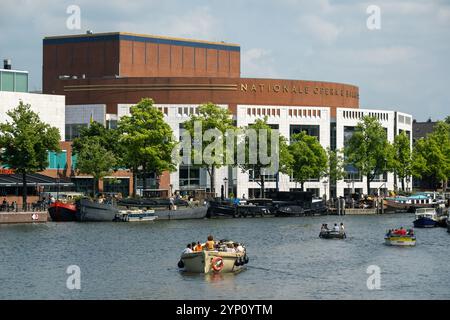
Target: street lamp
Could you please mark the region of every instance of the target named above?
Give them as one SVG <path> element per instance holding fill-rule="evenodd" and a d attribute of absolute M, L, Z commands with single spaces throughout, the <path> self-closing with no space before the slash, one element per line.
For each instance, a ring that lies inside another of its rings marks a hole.
<path fill-rule="evenodd" d="M 326 180 L 323 181 L 324 189 L 324 191 L 325 199 L 323 200 L 327 201 L 327 187 L 328 181 Z"/>
<path fill-rule="evenodd" d="M 226 177 L 222 180 L 224 181 L 224 185 L 225 193 L 224 191 L 225 195 L 224 193 L 225 198 L 228 198 L 228 193 L 227 184 L 228 180 Z"/>

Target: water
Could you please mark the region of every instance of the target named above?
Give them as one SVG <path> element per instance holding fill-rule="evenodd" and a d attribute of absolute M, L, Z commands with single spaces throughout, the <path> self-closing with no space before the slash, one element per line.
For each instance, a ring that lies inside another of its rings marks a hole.
<path fill-rule="evenodd" d="M 412 248 L 391 247 L 384 245 L 384 234 L 387 229 L 401 226 L 412 227 L 413 214 L 370 216 L 224 219 L 179 221 L 158 221 L 154 223 L 48 223 L 44 225 L 0 225 L 0 299 L 450 299 L 450 247 L 448 243 L 450 236 L 444 228 L 416 229 L 417 246 Z M 204 240 L 210 232 L 217 238 L 228 238 L 246 243 L 250 260 L 247 269 L 238 274 L 188 275 L 178 271 L 177 264 L 181 251 L 189 241 Z M 349 238 L 345 240 L 328 240 L 317 238 L 321 223 L 333 224 L 343 221 Z M 68 265 L 78 265 L 81 269 L 81 290 L 69 290 L 66 286 Z M 368 265 L 378 265 L 381 270 L 381 290 L 367 290 Z"/>

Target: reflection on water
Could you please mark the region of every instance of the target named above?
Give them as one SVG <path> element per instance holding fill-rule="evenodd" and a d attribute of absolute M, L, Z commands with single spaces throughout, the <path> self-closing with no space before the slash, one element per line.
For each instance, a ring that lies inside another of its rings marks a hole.
<path fill-rule="evenodd" d="M 152 224 L 78 223 L 49 223 L 45 225 L 0 225 L 0 299 L 235 299 L 450 299 L 450 278 L 447 271 L 450 260 L 450 236 L 445 229 L 416 229 L 417 246 L 413 248 L 398 248 L 384 245 L 384 235 L 387 229 L 398 227 L 412 227 L 413 215 L 409 214 L 367 216 L 272 218 L 175 221 L 158 221 Z M 177 266 L 182 249 L 192 241 L 204 241 L 208 234 L 212 234 L 218 239 L 226 238 L 245 243 L 251 260 L 244 270 L 237 274 L 191 274 L 180 272 Z M 321 223 L 333 225 L 344 221 L 348 238 L 344 240 L 328 240 L 318 238 Z M 81 290 L 67 290 L 66 285 L 68 265 L 78 265 L 81 270 Z M 367 290 L 367 268 L 372 264 L 381 268 L 381 290 Z"/>

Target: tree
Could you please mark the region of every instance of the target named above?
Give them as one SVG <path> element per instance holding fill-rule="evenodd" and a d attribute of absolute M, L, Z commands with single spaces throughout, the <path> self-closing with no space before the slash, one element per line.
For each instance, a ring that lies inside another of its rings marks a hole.
<path fill-rule="evenodd" d="M 355 128 L 354 134 L 353 134 L 344 150 L 346 162 L 356 167 L 362 175 L 366 176 L 367 180 L 367 192 L 370 193 L 370 183 L 374 178 L 390 169 L 392 152 L 392 147 L 387 140 L 387 135 L 384 128 L 383 128 L 378 120 L 374 117 L 365 116 Z"/>
<path fill-rule="evenodd" d="M 0 124 L 0 162 L 6 164 L 17 173 L 22 174 L 23 200 L 23 209 L 26 210 L 27 196 L 27 182 L 26 175 L 45 170 L 48 166 L 48 152 L 61 152 L 59 145 L 60 137 L 59 129 L 46 124 L 41 121 L 38 114 L 32 111 L 30 105 L 20 102 L 18 107 L 7 112 L 12 121 Z"/>
<path fill-rule="evenodd" d="M 276 169 L 273 162 L 268 163 L 265 160 L 261 159 L 260 153 L 264 145 L 267 145 L 268 158 L 279 157 L 276 159 L 278 162 L 278 169 L 275 175 L 279 175 L 280 172 L 288 175 L 291 171 L 291 167 L 293 159 L 289 151 L 286 138 L 278 134 L 278 148 L 273 155 L 272 152 L 272 132 L 273 130 L 267 122 L 267 116 L 263 119 L 257 119 L 254 124 L 252 124 L 242 129 L 244 139 L 241 139 L 239 150 L 244 150 L 245 158 L 243 162 L 238 164 L 243 172 L 247 172 L 253 170 L 255 177 L 259 177 L 260 192 L 261 198 L 265 198 L 265 180 L 264 175 Z M 251 135 L 250 131 L 255 133 L 256 141 L 255 146 L 250 143 Z M 263 132 L 267 132 L 266 136 L 267 140 L 262 140 L 259 138 L 264 137 L 259 135 Z M 251 154 L 255 155 L 255 161 L 250 161 Z"/>
<path fill-rule="evenodd" d="M 113 168 L 116 164 L 116 159 L 113 153 L 102 146 L 99 137 L 84 138 L 83 144 L 79 145 L 77 153 L 78 155 L 76 168 L 79 172 L 85 174 L 93 175 L 93 195 L 95 196 L 99 180 L 111 173 Z"/>
<path fill-rule="evenodd" d="M 433 132 L 429 134 L 424 138 L 417 140 L 414 146 L 413 153 L 412 173 L 416 177 L 421 178 L 425 176 L 432 177 L 442 182 L 443 189 L 446 190 L 450 173 L 450 124 L 441 121 L 436 124 Z"/>
<path fill-rule="evenodd" d="M 328 165 L 326 175 L 329 179 L 329 184 L 334 184 L 338 181 L 344 179 L 346 175 L 344 168 L 344 159 L 342 151 L 338 150 L 333 150 L 329 148 L 327 148 L 327 156 L 328 162 L 327 160 Z"/>
<path fill-rule="evenodd" d="M 85 141 L 93 137 L 99 138 L 98 139 L 99 144 L 108 151 L 111 151 L 114 155 L 116 159 L 116 164 L 120 166 L 120 159 L 125 150 L 122 144 L 118 143 L 120 136 L 120 132 L 116 129 L 110 129 L 106 128 L 103 124 L 97 122 L 93 122 L 87 127 L 85 127 L 80 130 L 80 136 L 74 139 L 72 145 L 73 154 L 77 154 L 81 149 Z"/>
<path fill-rule="evenodd" d="M 122 117 L 119 121 L 118 128 L 120 135 L 118 143 L 123 144 L 123 163 L 126 167 L 131 169 L 134 177 L 133 182 L 133 196 L 136 196 L 136 178 L 139 170 L 141 170 L 143 179 L 143 188 L 146 189 L 146 178 L 148 173 L 153 172 L 159 177 L 164 171 L 172 171 L 176 170 L 176 164 L 172 158 L 172 152 L 176 145 L 171 128 L 164 120 L 164 116 L 162 112 L 153 106 L 153 99 L 144 98 L 136 105 L 131 107 L 130 111 L 131 115 Z"/>
<path fill-rule="evenodd" d="M 297 134 L 292 135 L 290 144 L 288 148 L 293 159 L 292 168 L 292 175 L 294 180 L 300 183 L 303 191 L 304 191 L 304 183 L 308 180 L 314 178 L 320 178 L 326 175 L 327 169 L 327 154 L 316 137 L 306 134 L 306 132 L 302 132 Z"/>
<path fill-rule="evenodd" d="M 224 165 L 226 154 L 226 142 L 224 138 L 229 130 L 234 131 L 235 129 L 230 111 L 228 109 L 222 108 L 212 103 L 208 103 L 199 106 L 197 110 L 197 114 L 192 114 L 189 120 L 183 123 L 184 128 L 189 133 L 191 137 L 196 138 L 195 129 L 201 125 L 201 146 L 199 141 L 193 141 L 194 145 L 191 155 L 192 162 L 195 166 L 206 169 L 210 177 L 211 192 L 215 195 L 215 170 Z M 206 138 L 205 132 L 213 132 L 214 130 L 217 133 L 215 137 L 211 137 L 211 139 Z M 210 148 L 214 144 L 221 146 L 220 151 L 216 152 L 216 150 Z M 211 157 L 204 157 L 207 151 L 211 151 Z M 201 162 L 195 160 L 201 158 Z M 198 147 L 194 146 L 198 143 Z"/>
<path fill-rule="evenodd" d="M 394 138 L 393 149 L 394 153 L 392 159 L 392 166 L 396 175 L 401 179 L 401 183 L 402 191 L 405 191 L 405 178 L 411 176 L 412 172 L 411 168 L 412 164 L 412 154 L 410 144 L 410 140 L 404 131 L 398 135 Z"/>

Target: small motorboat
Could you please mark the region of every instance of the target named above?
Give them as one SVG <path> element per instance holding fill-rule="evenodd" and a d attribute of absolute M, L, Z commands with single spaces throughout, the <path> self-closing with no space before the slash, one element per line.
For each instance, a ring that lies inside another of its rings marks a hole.
<path fill-rule="evenodd" d="M 319 237 L 325 239 L 345 239 L 346 237 L 346 233 L 341 231 L 329 230 L 321 230 Z"/>
<path fill-rule="evenodd" d="M 159 217 L 155 215 L 155 210 L 118 210 L 120 211 L 116 214 L 116 218 L 115 221 L 118 222 L 138 222 L 153 221 L 157 219 Z"/>
<path fill-rule="evenodd" d="M 412 229 L 407 231 L 402 229 L 398 229 L 398 230 L 391 231 L 391 229 L 385 236 L 385 244 L 393 246 L 415 246 L 416 244 L 416 238 Z"/>
<path fill-rule="evenodd" d="M 205 250 L 189 253 L 183 253 L 177 266 L 187 272 L 196 273 L 202 273 L 206 274 L 211 273 L 234 273 L 242 270 L 249 261 L 247 256 L 245 246 L 243 252 L 226 252 L 227 241 L 218 245 L 218 250 L 211 251 Z M 235 243 L 230 241 L 227 243 Z"/>
<path fill-rule="evenodd" d="M 414 227 L 419 228 L 429 228 L 436 227 L 438 224 L 438 218 L 437 213 L 435 208 L 417 208 L 416 210 L 414 223 Z"/>

